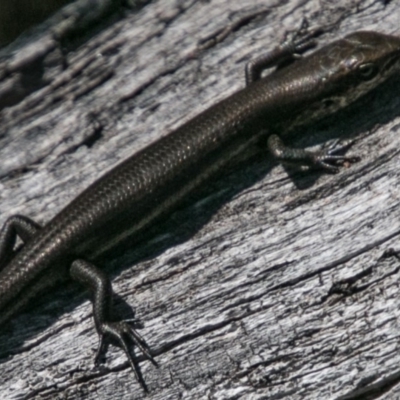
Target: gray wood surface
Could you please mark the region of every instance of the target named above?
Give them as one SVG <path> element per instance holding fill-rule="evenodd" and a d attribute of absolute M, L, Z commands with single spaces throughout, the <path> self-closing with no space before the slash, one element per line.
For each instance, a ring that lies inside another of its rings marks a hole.
<path fill-rule="evenodd" d="M 2 399 L 378 399 L 400 399 L 399 289 L 400 261 L 394 257 L 380 258 L 385 248 L 400 248 L 400 153 L 400 78 L 337 115 L 298 132 L 297 146 L 314 146 L 339 137 L 358 139 L 350 152 L 362 156 L 361 162 L 346 166 L 337 174 L 292 174 L 271 162 L 265 152 L 255 153 L 248 162 L 238 164 L 178 211 L 142 245 L 126 249 L 104 264 L 112 275 L 117 307 L 129 319 L 133 314 L 144 323 L 140 332 L 147 340 L 161 367 L 157 369 L 145 360 L 139 364 L 151 394 L 146 396 L 135 380 L 122 351 L 111 344 L 101 369 L 92 366 L 97 340 L 88 295 L 75 283 L 44 294 L 31 309 L 15 317 L 9 326 L 0 329 L 0 391 Z M 245 62 L 271 48 L 306 18 L 312 26 L 326 27 L 321 45 L 355 30 L 370 29 L 400 35 L 400 9 L 397 1 L 386 2 L 374 0 L 334 1 L 299 0 L 199 1 L 158 0 L 137 11 L 128 11 L 96 30 L 79 43 L 67 46 L 63 54 L 50 35 L 34 35 L 10 55 L 3 57 L 0 69 L 0 110 L 0 224 L 11 214 L 24 214 L 43 224 L 107 169 L 243 86 Z M 334 284 L 349 278 L 346 294 L 329 294 Z M 260 12 L 255 18 L 242 18 Z"/>

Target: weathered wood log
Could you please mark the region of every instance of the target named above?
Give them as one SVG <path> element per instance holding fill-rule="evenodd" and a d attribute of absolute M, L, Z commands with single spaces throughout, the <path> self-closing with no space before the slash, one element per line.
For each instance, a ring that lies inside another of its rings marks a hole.
<path fill-rule="evenodd" d="M 314 146 L 339 137 L 358 139 L 350 152 L 360 155 L 362 160 L 333 175 L 316 171 L 306 174 L 290 173 L 274 163 L 262 148 L 245 162 L 241 161 L 177 211 L 141 245 L 127 248 L 104 261 L 104 267 L 114 277 L 113 288 L 118 293 L 117 308 L 128 319 L 134 315 L 144 323 L 143 334 L 161 367 L 157 369 L 145 360 L 139 364 L 150 393 L 146 395 L 135 380 L 121 349 L 111 345 L 101 368 L 92 366 L 97 340 L 87 294 L 75 283 L 47 292 L 29 309 L 0 330 L 0 393 L 4 399 L 102 398 L 135 399 L 215 398 L 274 399 L 392 399 L 400 397 L 400 349 L 398 344 L 400 309 L 398 290 L 400 262 L 395 256 L 380 257 L 388 247 L 400 248 L 400 153 L 400 79 L 392 81 L 339 114 L 295 132 L 297 146 Z M 125 10 L 105 20 L 99 17 L 82 39 L 73 35 L 73 25 L 67 36 L 56 36 L 59 20 L 1 52 L 0 72 L 0 166 L 1 186 L 0 223 L 13 214 L 24 214 L 43 224 L 106 170 L 244 85 L 244 63 L 271 48 L 306 18 L 311 27 L 322 26 L 321 45 L 355 30 L 370 29 L 399 35 L 400 10 L 396 1 L 353 1 L 317 2 L 312 0 L 264 1 L 159 1 L 133 11 Z"/>

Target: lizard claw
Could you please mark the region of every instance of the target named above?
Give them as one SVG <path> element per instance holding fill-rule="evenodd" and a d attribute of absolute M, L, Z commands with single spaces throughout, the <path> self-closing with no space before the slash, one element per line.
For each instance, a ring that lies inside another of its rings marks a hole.
<path fill-rule="evenodd" d="M 310 153 L 312 160 L 312 164 L 315 166 L 335 173 L 339 171 L 337 164 L 342 164 L 346 162 L 353 163 L 359 161 L 361 157 L 355 156 L 351 156 L 337 155 L 336 153 L 345 151 L 355 143 L 355 140 L 349 139 L 341 143 L 340 144 L 338 140 L 333 142 L 328 149 Z"/>
<path fill-rule="evenodd" d="M 145 383 L 137 363 L 133 358 L 128 345 L 129 340 L 140 349 L 146 359 L 152 362 L 154 366 L 158 367 L 157 363 L 151 354 L 150 349 L 143 337 L 133 328 L 129 324 L 127 321 L 118 321 L 114 322 L 103 322 L 100 327 L 99 338 L 100 338 L 98 350 L 95 359 L 95 364 L 99 364 L 99 359 L 105 345 L 105 338 L 110 338 L 117 342 L 124 351 L 127 357 L 129 363 L 135 375 L 137 380 L 141 385 L 145 391 L 148 391 L 147 387 Z"/>
<path fill-rule="evenodd" d="M 309 29 L 309 25 L 308 20 L 304 18 L 299 28 L 294 31 L 288 32 L 285 37 L 284 42 L 288 47 L 291 47 L 293 56 L 297 58 L 301 57 L 301 54 L 307 50 L 316 46 L 318 42 L 314 39 L 324 32 L 323 31 L 322 28 L 317 27 L 313 29 Z"/>

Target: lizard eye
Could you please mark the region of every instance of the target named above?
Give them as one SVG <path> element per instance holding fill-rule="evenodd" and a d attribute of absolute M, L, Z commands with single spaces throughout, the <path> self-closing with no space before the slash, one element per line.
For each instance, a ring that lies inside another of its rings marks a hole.
<path fill-rule="evenodd" d="M 373 78 L 377 75 L 379 71 L 377 66 L 375 64 L 371 63 L 364 63 L 366 64 L 362 64 L 358 67 L 358 71 L 360 76 L 363 80 L 369 80 Z"/>

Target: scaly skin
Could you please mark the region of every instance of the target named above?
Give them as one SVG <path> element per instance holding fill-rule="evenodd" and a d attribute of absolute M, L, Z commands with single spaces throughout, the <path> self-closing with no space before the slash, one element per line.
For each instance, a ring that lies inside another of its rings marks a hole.
<path fill-rule="evenodd" d="M 356 32 L 288 65 L 261 79 L 259 70 L 282 62 L 303 51 L 312 43 L 303 39 L 279 47 L 267 56 L 250 65 L 248 76 L 248 86 L 205 111 L 179 128 L 126 160 L 95 182 L 43 227 L 39 227 L 27 218 L 18 216 L 10 217 L 0 233 L 0 325 L 6 321 L 40 291 L 58 281 L 72 277 L 87 286 L 94 294 L 94 319 L 100 339 L 99 352 L 103 348 L 104 338 L 111 337 L 119 342 L 142 386 L 147 388 L 127 347 L 128 339 L 137 345 L 148 359 L 155 363 L 145 342 L 125 321 L 113 321 L 111 306 L 111 285 L 106 275 L 88 262 L 129 236 L 137 234 L 169 211 L 190 192 L 203 183 L 230 160 L 263 135 L 269 136 L 269 146 L 274 156 L 281 160 L 336 170 L 336 163 L 347 159 L 328 152 L 313 153 L 299 149 L 288 149 L 274 133 L 279 129 L 292 130 L 297 126 L 322 117 L 346 106 L 400 70 L 400 38 L 372 32 Z M 25 243 L 20 252 L 14 253 L 13 248 L 17 234 Z"/>

